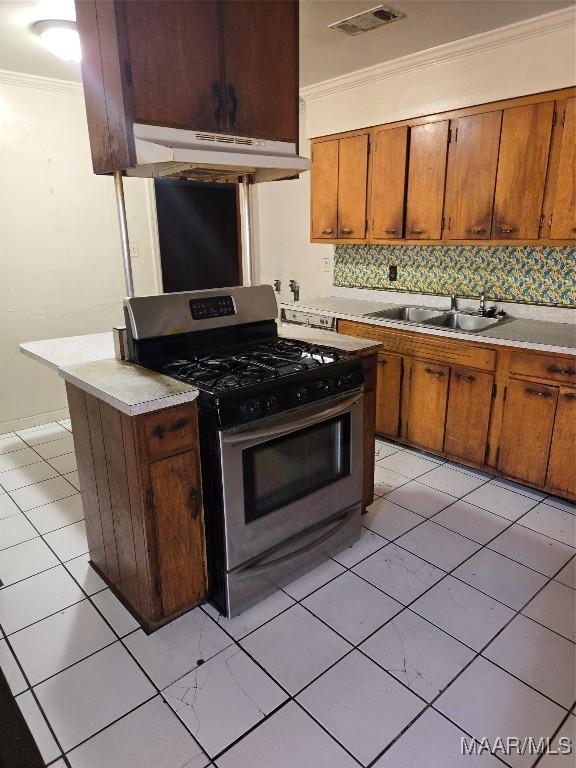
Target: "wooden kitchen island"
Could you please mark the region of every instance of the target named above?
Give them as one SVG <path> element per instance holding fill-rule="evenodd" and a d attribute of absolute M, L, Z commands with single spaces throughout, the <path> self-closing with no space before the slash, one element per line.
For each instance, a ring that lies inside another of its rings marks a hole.
<path fill-rule="evenodd" d="M 149 633 L 205 600 L 207 593 L 207 577 L 198 428 L 197 390 L 193 387 L 132 364 L 113 359 L 112 333 L 85 337 L 95 350 L 93 358 L 81 337 L 23 344 L 22 352 L 54 368 L 65 381 L 77 461 L 91 564 Z M 372 502 L 374 477 L 374 426 L 376 367 L 379 342 L 294 326 L 281 326 L 279 336 L 332 346 L 362 356 L 365 380 L 364 419 L 364 507 Z"/>

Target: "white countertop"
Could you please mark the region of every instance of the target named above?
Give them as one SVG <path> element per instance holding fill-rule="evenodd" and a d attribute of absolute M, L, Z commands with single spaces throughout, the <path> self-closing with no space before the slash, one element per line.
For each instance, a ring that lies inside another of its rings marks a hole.
<path fill-rule="evenodd" d="M 368 315 L 391 306 L 398 306 L 398 302 L 383 302 L 335 297 L 319 297 L 292 303 L 286 302 L 281 304 L 282 308 L 293 309 L 355 321 L 429 334 L 461 339 L 471 342 L 483 342 L 495 345 L 510 346 L 571 355 L 576 354 L 576 327 L 571 323 L 562 323 L 528 319 L 513 319 L 479 333 L 469 333 L 387 319 L 368 317 Z M 408 297 L 403 303 L 408 306 L 411 302 Z M 429 303 L 434 306 L 433 297 Z"/>
<path fill-rule="evenodd" d="M 24 354 L 57 371 L 64 380 L 97 397 L 129 416 L 133 416 L 154 411 L 195 400 L 199 393 L 196 388 L 132 363 L 115 359 L 112 331 L 103 333 L 22 343 L 19 348 Z M 299 339 L 352 352 L 358 352 L 381 345 L 377 342 L 351 337 L 320 330 L 291 325 L 279 324 L 279 336 L 288 339 Z"/>

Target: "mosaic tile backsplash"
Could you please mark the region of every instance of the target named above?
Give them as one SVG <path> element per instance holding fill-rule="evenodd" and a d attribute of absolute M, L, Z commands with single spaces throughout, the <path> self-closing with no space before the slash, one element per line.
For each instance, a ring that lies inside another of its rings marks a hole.
<path fill-rule="evenodd" d="M 576 259 L 576 247 L 568 246 L 539 247 L 511 246 L 490 247 L 480 246 L 352 245 L 339 245 L 335 247 L 334 270 L 334 285 L 340 287 L 399 290 L 440 295 L 478 296 L 484 287 L 487 298 L 494 300 L 571 307 L 576 307 L 575 275 Z M 389 265 L 397 265 L 397 281 L 389 281 Z"/>

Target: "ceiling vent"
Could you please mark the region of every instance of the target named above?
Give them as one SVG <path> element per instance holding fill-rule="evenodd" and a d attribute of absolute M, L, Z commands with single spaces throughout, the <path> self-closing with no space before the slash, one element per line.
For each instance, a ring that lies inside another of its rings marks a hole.
<path fill-rule="evenodd" d="M 380 5 L 370 9 L 346 18 L 342 20 L 329 25 L 330 28 L 337 29 L 348 35 L 358 35 L 387 24 L 404 17 L 404 14 L 384 5 Z"/>

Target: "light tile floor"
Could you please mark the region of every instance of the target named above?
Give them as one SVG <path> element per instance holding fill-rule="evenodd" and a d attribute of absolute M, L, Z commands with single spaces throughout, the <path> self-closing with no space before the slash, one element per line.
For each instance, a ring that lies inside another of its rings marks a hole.
<path fill-rule="evenodd" d="M 576 507 L 568 502 L 389 442 L 376 442 L 376 499 L 364 520 L 359 543 L 232 621 L 221 618 L 209 604 L 196 609 L 148 637 L 89 565 L 70 422 L 65 420 L 0 436 L 0 664 L 46 762 L 53 768 L 282 768 L 435 768 L 574 765 L 572 755 L 461 755 L 461 738 L 545 737 L 557 748 L 561 738 L 576 736 L 576 635 L 575 631 Z"/>

